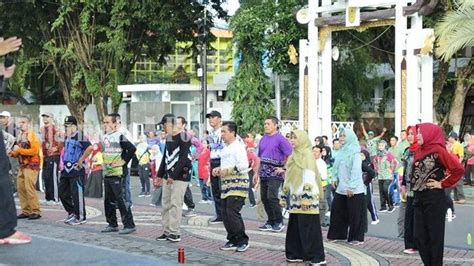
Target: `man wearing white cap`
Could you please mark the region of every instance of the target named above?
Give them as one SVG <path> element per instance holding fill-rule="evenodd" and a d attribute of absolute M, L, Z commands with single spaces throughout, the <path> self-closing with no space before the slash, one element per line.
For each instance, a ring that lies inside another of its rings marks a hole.
<path fill-rule="evenodd" d="M 12 118 L 10 112 L 6 111 L 2 111 L 0 114 L 0 122 L 3 127 L 4 131 L 8 134 L 14 137 L 15 141 L 16 140 L 17 134 L 16 126 L 15 126 Z M 17 159 L 15 158 L 9 157 L 10 165 L 9 173 L 13 192 L 16 193 L 17 189 L 17 176 L 19 167 L 19 163 Z M 7 154 L 11 151 L 12 145 L 8 145 L 7 150 Z"/>
<path fill-rule="evenodd" d="M 59 172 L 60 152 L 64 145 L 63 137 L 58 129 L 54 124 L 54 114 L 47 112 L 41 115 L 44 125 L 41 129 L 42 138 L 43 138 L 42 146 L 43 156 L 44 156 L 43 165 L 42 178 L 45 185 L 45 198 L 47 202 L 47 205 L 54 205 L 59 204 Z"/>

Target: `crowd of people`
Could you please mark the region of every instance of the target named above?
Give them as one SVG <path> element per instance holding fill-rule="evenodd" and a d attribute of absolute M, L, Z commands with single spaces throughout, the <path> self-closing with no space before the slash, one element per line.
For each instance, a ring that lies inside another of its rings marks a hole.
<path fill-rule="evenodd" d="M 392 213 L 398 208 L 398 236 L 404 238 L 406 254 L 419 253 L 426 265 L 441 265 L 443 258 L 445 220 L 452 221 L 456 216 L 454 204 L 465 204 L 463 185 L 471 186 L 474 173 L 474 137 L 466 133 L 462 144 L 454 131 L 446 139 L 441 127 L 428 123 L 414 125 L 400 132 L 400 139 L 396 136 L 388 137 L 385 127 L 377 137 L 373 131 L 367 131 L 361 122 L 361 132 L 365 139 L 360 140 L 352 128 L 342 128 L 330 146 L 328 136 L 315 137 L 313 144 L 304 130 L 293 130 L 284 136 L 279 132 L 279 119 L 272 116 L 265 119 L 263 136 L 249 132 L 240 132 L 237 124 L 231 121 L 224 122 L 220 113 L 214 110 L 206 115 L 210 129 L 198 139 L 193 131 L 188 129 L 185 117 L 165 114 L 159 123 L 161 132 L 149 131 L 135 143 L 117 113 L 108 114 L 102 122 L 103 132 L 100 136 L 85 136 L 82 126 L 74 116 L 67 116 L 60 127 L 56 125 L 54 114 L 46 112 L 41 114 L 42 126 L 36 133 L 31 117 L 21 115 L 14 118 L 7 110 L 0 113 L 1 132 L 0 161 L 1 165 L 0 194 L 0 244 L 15 244 L 30 243 L 31 237 L 15 230 L 17 219 L 37 220 L 41 218 L 41 208 L 37 190 L 44 190 L 46 205 L 62 205 L 66 213 L 65 223 L 72 226 L 87 223 L 85 197 L 103 198 L 107 226 L 100 232 L 107 233 L 131 234 L 136 230 L 132 210 L 133 205 L 130 187 L 130 168 L 132 159 L 137 160 L 141 191 L 138 197 L 149 197 L 153 206 L 162 206 L 163 234 L 155 240 L 177 242 L 181 241 L 180 219 L 197 215 L 189 183 L 196 179 L 203 199 L 198 203 L 214 205 L 215 217 L 210 220 L 210 224 L 223 224 L 227 233 L 227 241 L 220 250 L 245 252 L 250 246 L 241 212 L 248 197 L 250 208 L 261 206 L 267 220 L 258 230 L 278 233 L 286 230 L 285 254 L 289 262 L 309 261 L 314 264 L 325 264 L 322 227 L 328 227 L 327 238 L 331 242 L 346 241 L 353 245 L 363 245 L 370 217 L 372 226 L 380 223 L 379 213 Z M 11 39 L 2 43 L 0 54 L 14 52 L 21 44 L 21 40 Z M 380 208 L 376 206 L 373 193 L 373 181 L 379 188 Z M 11 76 L 15 67 L 1 68 L 3 78 Z M 17 216 L 13 198 L 18 195 L 21 211 Z M 118 208 L 124 228 L 119 229 L 116 214 Z"/>

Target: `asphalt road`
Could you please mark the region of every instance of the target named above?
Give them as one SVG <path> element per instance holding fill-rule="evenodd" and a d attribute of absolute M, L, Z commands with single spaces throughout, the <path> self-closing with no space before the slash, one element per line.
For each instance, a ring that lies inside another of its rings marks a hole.
<path fill-rule="evenodd" d="M 474 250 L 474 245 L 467 245 L 467 234 L 470 233 L 474 238 L 474 198 L 470 197 L 467 201 L 467 204 L 462 205 L 456 204 L 455 206 L 457 218 L 450 222 L 446 221 L 445 240 L 445 246 L 448 247 L 468 249 Z M 398 235 L 397 228 L 398 209 L 391 214 L 387 213 L 381 213 L 379 214 L 381 222 L 377 225 L 369 225 L 369 230 L 368 235 L 392 239 L 396 239 Z M 197 203 L 201 200 L 201 194 L 199 188 L 193 183 L 192 189 L 194 201 L 196 205 L 196 211 L 199 213 L 206 213 L 210 215 L 214 215 L 214 205 L 202 204 Z M 150 198 L 140 198 L 136 197 L 140 192 L 141 185 L 138 177 L 132 177 L 132 192 L 136 204 L 143 204 L 148 205 L 150 202 Z M 246 200 L 246 207 L 243 208 L 242 213 L 244 218 L 256 220 L 256 213 L 255 209 L 249 208 L 248 200 Z M 374 188 L 376 205 L 379 206 L 378 188 Z M 464 189 L 469 191 L 474 189 L 473 187 Z"/>
<path fill-rule="evenodd" d="M 141 256 L 124 252 L 91 245 L 80 244 L 76 242 L 65 241 L 36 235 L 31 236 L 35 239 L 31 244 L 25 245 L 9 245 L 3 246 L 0 250 L 0 265 L 17 265 L 20 260 L 22 265 L 111 265 L 173 265 L 175 264 L 155 257 Z"/>

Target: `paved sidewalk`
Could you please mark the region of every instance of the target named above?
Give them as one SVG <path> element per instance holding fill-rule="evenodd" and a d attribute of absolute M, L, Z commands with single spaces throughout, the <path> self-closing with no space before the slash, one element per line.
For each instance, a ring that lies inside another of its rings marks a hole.
<path fill-rule="evenodd" d="M 65 225 L 62 221 L 66 215 L 61 206 L 42 206 L 43 218 L 36 221 L 20 220 L 18 229 L 35 235 L 77 243 L 101 247 L 119 251 L 124 251 L 133 255 L 159 258 L 164 261 L 177 262 L 177 251 L 179 247 L 184 247 L 186 251 L 186 263 L 195 264 L 218 265 L 248 264 L 277 265 L 286 264 L 284 251 L 285 233 L 275 233 L 258 231 L 259 222 L 255 220 L 245 219 L 246 231 L 250 238 L 250 249 L 244 253 L 219 251 L 219 247 L 225 243 L 225 230 L 222 224 L 218 225 L 208 225 L 209 214 L 201 213 L 197 217 L 183 218 L 182 239 L 181 243 L 160 242 L 153 240 L 162 233 L 160 208 L 141 205 L 134 205 L 133 212 L 138 231 L 128 236 L 121 236 L 115 233 L 111 234 L 101 234 L 100 230 L 106 226 L 103 210 L 103 200 L 86 198 L 88 223 L 76 226 Z M 345 243 L 332 243 L 324 242 L 328 265 L 420 265 L 421 261 L 418 255 L 406 255 L 402 253 L 403 247 L 403 242 L 399 240 L 370 237 L 366 237 L 365 244 L 357 247 L 351 246 Z M 474 265 L 474 251 L 445 248 L 445 263 L 449 265 Z M 41 241 L 41 238 L 34 238 L 34 241 Z"/>

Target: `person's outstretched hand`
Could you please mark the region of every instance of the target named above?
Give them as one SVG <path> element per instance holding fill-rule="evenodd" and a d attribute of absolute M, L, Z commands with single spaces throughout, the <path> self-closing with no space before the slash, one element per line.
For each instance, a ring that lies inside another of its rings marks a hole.
<path fill-rule="evenodd" d="M 0 56 L 2 56 L 15 51 L 19 50 L 21 45 L 22 45 L 22 40 L 16 37 L 11 37 L 5 40 L 2 38 L 0 38 Z"/>

